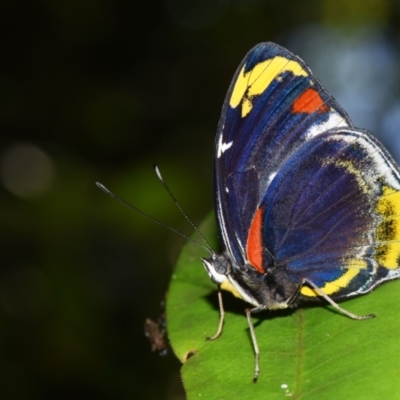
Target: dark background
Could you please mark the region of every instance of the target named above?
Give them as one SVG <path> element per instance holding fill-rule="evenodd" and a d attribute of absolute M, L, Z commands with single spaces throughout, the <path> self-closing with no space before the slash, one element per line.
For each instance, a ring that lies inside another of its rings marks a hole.
<path fill-rule="evenodd" d="M 166 359 L 150 352 L 150 345 L 142 330 L 145 317 L 157 318 L 171 271 L 182 240 L 111 199 L 94 186 L 97 180 L 155 218 L 185 233 L 192 232 L 157 180 L 152 168 L 155 161 L 184 209 L 198 224 L 213 207 L 212 168 L 214 137 L 224 97 L 237 65 L 252 46 L 262 41 L 276 41 L 303 57 L 328 89 L 346 109 L 357 126 L 372 130 L 389 148 L 393 155 L 400 160 L 399 39 L 399 2 L 379 0 L 314 0 L 294 1 L 224 0 L 105 1 L 97 0 L 0 1 L 0 257 L 0 399 L 184 399 L 179 376 L 179 363 L 171 353 Z"/>

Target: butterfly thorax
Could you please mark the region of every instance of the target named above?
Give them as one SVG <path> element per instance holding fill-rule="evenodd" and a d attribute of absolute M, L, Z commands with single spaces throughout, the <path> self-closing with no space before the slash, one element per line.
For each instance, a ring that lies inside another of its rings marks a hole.
<path fill-rule="evenodd" d="M 249 263 L 239 265 L 230 259 L 229 254 L 215 254 L 208 258 L 203 258 L 202 261 L 212 281 L 220 286 L 223 290 L 227 290 L 237 297 L 242 299 L 255 306 L 262 306 L 266 309 L 274 310 L 287 308 L 292 306 L 299 288 L 297 284 L 290 282 L 287 278 L 282 268 L 278 268 L 272 264 L 267 268 L 265 273 L 260 273 Z"/>

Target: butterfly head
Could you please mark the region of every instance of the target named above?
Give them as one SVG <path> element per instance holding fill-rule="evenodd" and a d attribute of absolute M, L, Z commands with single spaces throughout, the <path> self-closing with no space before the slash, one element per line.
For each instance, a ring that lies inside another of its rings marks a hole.
<path fill-rule="evenodd" d="M 202 258 L 203 264 L 211 280 L 216 284 L 220 285 L 227 281 L 227 275 L 231 273 L 232 269 L 231 263 L 225 255 L 213 253 L 210 257 L 206 258 Z"/>
<path fill-rule="evenodd" d="M 229 257 L 225 253 L 221 254 L 212 253 L 211 257 L 207 258 L 202 258 L 203 264 L 211 280 L 222 289 L 231 292 L 235 296 L 244 300 L 253 305 L 258 306 L 259 304 L 252 294 L 245 289 L 240 281 L 235 278 L 236 274 L 234 270 L 238 269 L 232 263 Z"/>

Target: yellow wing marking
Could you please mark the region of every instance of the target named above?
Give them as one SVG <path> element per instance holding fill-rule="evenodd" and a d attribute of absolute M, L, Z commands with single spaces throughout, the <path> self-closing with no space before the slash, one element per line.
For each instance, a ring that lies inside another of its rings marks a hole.
<path fill-rule="evenodd" d="M 254 96 L 261 95 L 269 86 L 274 79 L 278 79 L 281 74 L 288 71 L 297 76 L 307 76 L 308 74 L 299 63 L 281 56 L 277 56 L 259 63 L 251 70 L 245 72 L 245 67 L 244 65 L 238 76 L 234 87 L 232 93 L 230 101 L 230 105 L 233 109 L 242 104 L 241 116 L 244 117 L 249 114 L 253 106 L 252 101 Z"/>
<path fill-rule="evenodd" d="M 367 268 L 367 264 L 364 260 L 352 259 L 343 267 L 347 270 L 343 275 L 337 279 L 331 282 L 327 282 L 324 286 L 320 288 L 326 295 L 331 295 L 337 292 L 342 288 L 347 287 L 351 280 L 357 276 L 360 270 Z M 303 286 L 300 291 L 302 295 L 310 297 L 315 297 L 319 294 L 311 288 L 307 286 Z"/>
<path fill-rule="evenodd" d="M 385 186 L 383 189 L 383 193 L 376 205 L 376 211 L 382 216 L 382 220 L 378 227 L 376 236 L 377 242 L 384 242 L 376 248 L 376 260 L 383 266 L 389 269 L 396 269 L 399 267 L 400 245 L 400 191 Z"/>

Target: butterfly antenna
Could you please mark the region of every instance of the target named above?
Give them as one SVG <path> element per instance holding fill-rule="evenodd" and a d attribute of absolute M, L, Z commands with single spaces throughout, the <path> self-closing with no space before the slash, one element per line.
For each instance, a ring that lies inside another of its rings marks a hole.
<path fill-rule="evenodd" d="M 102 184 L 100 182 L 96 182 L 97 187 L 98 187 L 104 192 L 121 203 L 130 208 L 149 220 L 170 231 L 182 237 L 187 240 L 196 244 L 204 249 L 211 254 L 213 254 L 212 249 L 205 246 L 201 243 L 187 236 L 181 232 L 155 219 L 145 213 L 136 207 L 121 198 L 107 188 Z M 209 244 L 206 242 L 207 246 Z"/>
<path fill-rule="evenodd" d="M 211 254 L 215 254 L 211 246 L 205 238 L 204 236 L 199 229 L 194 223 L 188 216 L 182 208 L 181 206 L 175 197 L 167 184 L 164 180 L 157 165 L 153 165 L 158 178 L 164 187 L 168 194 L 175 204 L 183 216 L 189 223 L 193 228 L 208 247 Z"/>

